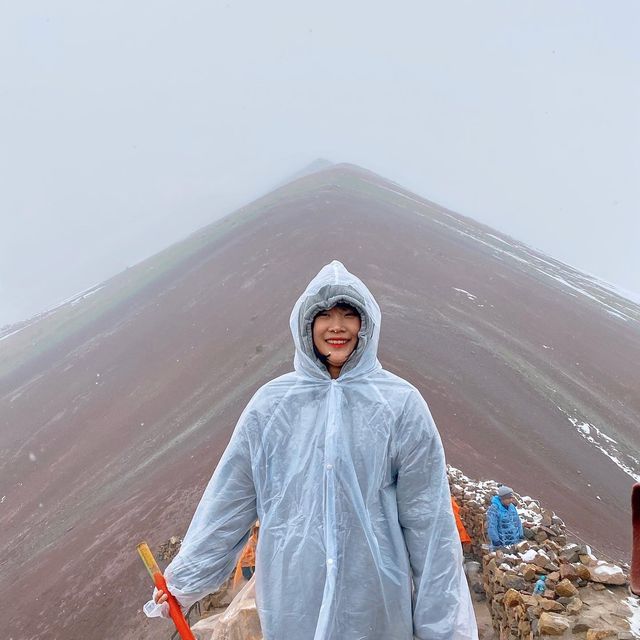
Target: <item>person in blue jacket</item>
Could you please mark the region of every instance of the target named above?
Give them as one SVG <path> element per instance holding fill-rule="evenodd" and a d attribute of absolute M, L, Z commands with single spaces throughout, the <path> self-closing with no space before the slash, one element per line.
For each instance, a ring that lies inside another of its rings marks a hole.
<path fill-rule="evenodd" d="M 498 488 L 497 495 L 493 497 L 490 506 L 487 511 L 487 533 L 493 548 L 505 547 L 515 544 L 524 539 L 523 526 L 515 506 L 516 500 L 510 487 L 503 485 Z"/>

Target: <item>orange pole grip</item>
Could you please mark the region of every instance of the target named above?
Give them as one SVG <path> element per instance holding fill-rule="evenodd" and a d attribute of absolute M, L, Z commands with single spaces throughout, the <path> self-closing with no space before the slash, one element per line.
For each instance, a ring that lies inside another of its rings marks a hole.
<path fill-rule="evenodd" d="M 150 574 L 157 589 L 163 591 L 167 596 L 170 615 L 179 634 L 182 640 L 197 640 L 193 634 L 178 602 L 168 589 L 165 578 L 159 569 L 155 560 L 147 544 L 142 542 L 138 547 L 138 551 L 142 560 Z"/>
<path fill-rule="evenodd" d="M 165 579 L 162 573 L 158 572 L 153 575 L 154 583 L 157 589 L 162 590 L 168 597 L 168 604 L 171 617 L 182 640 L 196 640 L 194 635 L 189 626 L 178 602 L 168 589 Z"/>

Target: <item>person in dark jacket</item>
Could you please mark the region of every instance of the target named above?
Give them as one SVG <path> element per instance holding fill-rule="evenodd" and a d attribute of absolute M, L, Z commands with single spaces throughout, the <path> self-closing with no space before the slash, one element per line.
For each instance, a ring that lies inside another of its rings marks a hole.
<path fill-rule="evenodd" d="M 513 490 L 509 487 L 503 485 L 498 488 L 497 495 L 492 498 L 491 504 L 487 512 L 487 533 L 493 548 L 509 546 L 515 544 L 524 538 L 523 526 L 515 506 L 516 500 L 513 494 Z"/>

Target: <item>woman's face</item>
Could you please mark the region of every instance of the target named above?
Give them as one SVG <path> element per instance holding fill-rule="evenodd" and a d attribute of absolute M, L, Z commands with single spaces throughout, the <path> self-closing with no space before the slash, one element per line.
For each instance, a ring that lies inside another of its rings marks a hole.
<path fill-rule="evenodd" d="M 316 315 L 313 325 L 313 339 L 316 349 L 323 355 L 327 357 L 327 366 L 332 378 L 336 378 L 342 367 L 356 348 L 358 341 L 358 333 L 361 327 L 361 320 L 359 314 L 351 307 L 344 305 L 338 305 L 328 310 L 322 311 Z"/>

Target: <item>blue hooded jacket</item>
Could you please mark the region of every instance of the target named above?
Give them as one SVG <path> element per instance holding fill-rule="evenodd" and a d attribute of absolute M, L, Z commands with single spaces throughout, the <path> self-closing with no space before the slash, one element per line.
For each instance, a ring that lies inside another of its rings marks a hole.
<path fill-rule="evenodd" d="M 524 538 L 523 527 L 515 506 L 511 503 L 507 508 L 503 505 L 499 496 L 494 496 L 487 512 L 487 532 L 492 545 L 495 547 L 507 546 L 515 544 Z"/>

